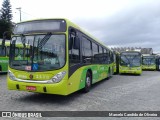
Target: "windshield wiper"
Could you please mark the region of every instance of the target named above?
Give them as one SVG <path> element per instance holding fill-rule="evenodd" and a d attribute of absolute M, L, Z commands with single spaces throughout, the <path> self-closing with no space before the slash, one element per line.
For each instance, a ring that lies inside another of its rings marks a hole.
<path fill-rule="evenodd" d="M 21 41 L 25 49 L 26 46 L 25 43 L 25 39 L 26 40 L 24 35 L 22 33 L 21 35 Z"/>
<path fill-rule="evenodd" d="M 137 56 L 138 55 L 133 55 L 135 56 L 131 59 L 130 64 L 132 63 L 133 65 L 133 61 Z"/>
<path fill-rule="evenodd" d="M 135 59 L 137 55 L 134 55 L 134 57 L 130 59 L 129 60 L 125 54 L 124 56 L 127 60 L 128 61 L 128 65 L 130 65 L 130 68 L 133 63 L 134 58 Z"/>
<path fill-rule="evenodd" d="M 44 46 L 51 36 L 53 34 L 51 32 L 47 33 L 41 40 L 38 40 L 37 49 L 38 49 L 41 51 L 43 46 Z M 33 63 L 35 55 L 34 56 L 35 49 L 34 51 L 35 47 L 35 40 L 36 42 L 35 36 L 33 42 L 32 55 L 32 66 L 33 64 Z M 37 51 L 38 51 L 39 50 L 37 50 Z M 38 54 L 38 53 L 37 52 L 37 54 Z"/>
<path fill-rule="evenodd" d="M 46 34 L 43 39 L 39 42 L 38 41 L 38 46 L 37 46 L 41 51 L 42 48 L 47 42 L 51 36 L 53 34 L 50 32 Z"/>
<path fill-rule="evenodd" d="M 125 56 L 127 55 L 123 55 L 127 60 L 129 62 L 126 63 L 125 61 L 126 64 L 130 64 L 130 60 Z"/>

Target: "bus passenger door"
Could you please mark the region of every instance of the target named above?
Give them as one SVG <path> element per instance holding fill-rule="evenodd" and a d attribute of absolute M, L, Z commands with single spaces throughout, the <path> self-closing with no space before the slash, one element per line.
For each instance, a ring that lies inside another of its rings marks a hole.
<path fill-rule="evenodd" d="M 80 85 L 81 73 L 79 72 L 82 72 L 78 69 L 81 67 L 80 58 L 80 42 L 78 34 L 77 36 L 77 31 L 75 29 L 71 28 L 69 30 L 69 40 L 68 38 L 69 44 L 68 43 L 69 49 L 69 68 L 68 66 L 69 70 L 68 69 L 69 73 L 69 77 L 68 75 L 69 79 L 68 83 L 69 85 L 69 89 L 68 87 L 69 93 L 70 93 L 78 90 Z"/>
<path fill-rule="evenodd" d="M 78 36 L 75 35 L 77 34 L 76 29 L 75 31 L 72 27 L 69 31 L 70 31 L 69 34 L 69 76 L 70 76 L 77 70 L 80 63 L 80 41 L 78 37 Z"/>

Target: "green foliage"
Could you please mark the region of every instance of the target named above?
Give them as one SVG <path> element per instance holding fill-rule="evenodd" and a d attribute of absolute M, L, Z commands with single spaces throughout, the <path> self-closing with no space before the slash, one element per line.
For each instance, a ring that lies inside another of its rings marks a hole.
<path fill-rule="evenodd" d="M 11 22 L 12 18 L 12 12 L 10 2 L 9 0 L 4 0 L 2 5 L 1 14 L 2 12 L 1 18 L 2 20 L 6 20 L 7 22 Z"/>
<path fill-rule="evenodd" d="M 12 24 L 4 20 L 0 19 L 0 38 L 3 38 L 3 33 L 7 31 L 11 33 L 12 29 Z M 6 39 L 10 39 L 10 34 L 7 34 L 7 35 Z"/>
<path fill-rule="evenodd" d="M 2 7 L 0 11 L 0 38 L 3 38 L 3 33 L 7 31 L 7 33 L 11 32 L 9 33 L 11 33 L 12 29 L 13 26 L 11 21 L 12 19 L 12 12 L 10 2 L 9 0 L 4 0 L 2 4 Z M 11 35 L 10 34 L 7 34 L 6 37 L 6 39 L 10 39 Z"/>

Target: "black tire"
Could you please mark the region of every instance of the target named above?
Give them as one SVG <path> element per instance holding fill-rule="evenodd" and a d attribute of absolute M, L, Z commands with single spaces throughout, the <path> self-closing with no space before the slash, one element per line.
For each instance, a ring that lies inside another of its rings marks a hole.
<path fill-rule="evenodd" d="M 108 79 L 111 78 L 111 71 L 109 67 L 108 75 Z"/>
<path fill-rule="evenodd" d="M 89 72 L 87 72 L 85 82 L 85 86 L 83 91 L 86 93 L 90 91 L 92 79 L 91 73 Z"/>

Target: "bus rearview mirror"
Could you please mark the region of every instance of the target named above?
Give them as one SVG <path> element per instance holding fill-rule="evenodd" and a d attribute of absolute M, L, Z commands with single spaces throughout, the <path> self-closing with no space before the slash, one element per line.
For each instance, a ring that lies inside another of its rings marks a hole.
<path fill-rule="evenodd" d="M 79 37 L 75 37 L 74 42 L 73 48 L 75 49 L 79 49 L 80 47 L 80 42 Z"/>
<path fill-rule="evenodd" d="M 69 50 L 71 50 L 73 45 L 73 38 L 72 36 L 69 40 Z"/>

